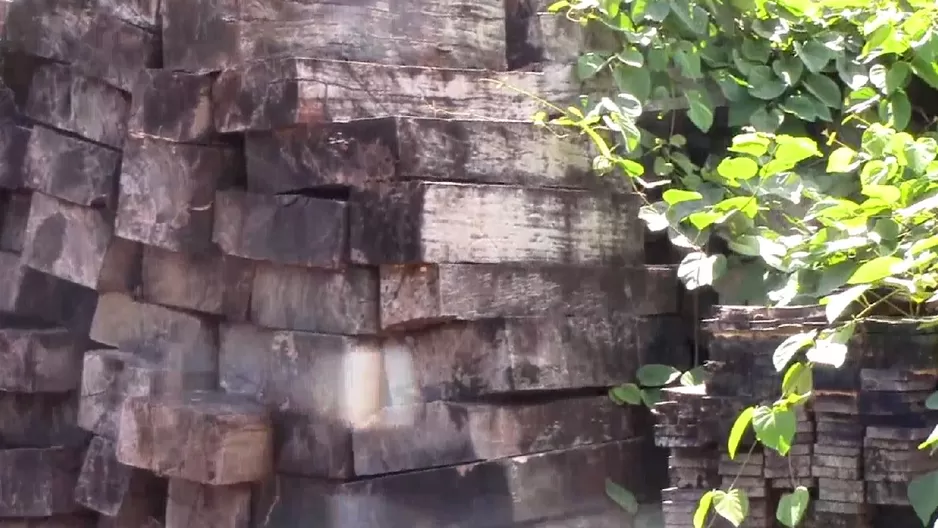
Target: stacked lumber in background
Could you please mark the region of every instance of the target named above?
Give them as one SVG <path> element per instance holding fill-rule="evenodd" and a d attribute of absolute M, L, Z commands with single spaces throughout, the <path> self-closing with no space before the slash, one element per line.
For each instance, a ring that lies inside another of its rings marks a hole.
<path fill-rule="evenodd" d="M 641 362 L 688 361 L 673 266 L 646 266 L 639 200 L 618 180 L 593 176 L 585 142 L 533 127 L 529 119 L 540 108 L 532 95 L 563 104 L 579 94 L 568 59 L 549 52 L 550 25 L 529 6 L 505 8 L 501 0 L 377 2 L 348 5 L 324 2 L 156 0 L 15 0 L 2 3 L 4 79 L 0 111 L 0 526 L 214 527 L 410 528 L 419 526 L 530 527 L 620 526 L 631 518 L 605 496 L 607 478 L 631 490 L 643 501 L 657 501 L 665 466 L 640 410 L 615 407 L 604 393 L 611 385 L 631 380 Z"/>

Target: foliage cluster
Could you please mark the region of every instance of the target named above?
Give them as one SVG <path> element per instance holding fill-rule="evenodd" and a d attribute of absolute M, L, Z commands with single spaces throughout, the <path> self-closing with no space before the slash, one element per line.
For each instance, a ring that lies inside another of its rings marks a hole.
<path fill-rule="evenodd" d="M 534 120 L 547 126 L 570 129 L 588 136 L 598 153 L 593 164 L 598 172 L 625 175 L 647 202 L 640 213 L 650 231 L 662 231 L 686 253 L 677 272 L 687 288 L 715 287 L 726 304 L 786 305 L 819 303 L 825 307 L 828 326 L 790 337 L 775 351 L 774 364 L 782 375 L 781 396 L 774 404 L 749 407 L 740 415 L 728 438 L 732 457 L 749 429 L 765 447 L 786 455 L 795 433 L 795 408 L 810 400 L 814 365 L 842 366 L 856 328 L 867 317 L 912 317 L 932 325 L 938 287 L 938 140 L 933 100 L 938 94 L 938 5 L 932 0 L 559 0 L 548 9 L 584 27 L 592 36 L 575 69 L 590 91 L 577 106 L 541 113 Z M 658 388 L 678 381 L 694 384 L 699 372 L 682 373 L 665 365 L 645 365 L 637 383 L 619 386 L 610 393 L 618 402 L 654 404 Z M 740 489 L 709 491 L 700 502 L 693 524 L 701 528 L 713 512 L 738 526 L 746 515 L 748 501 Z M 925 474 L 909 484 L 909 499 L 924 525 L 929 526 L 938 505 L 938 473 Z M 810 501 L 807 489 L 799 488 L 782 499 L 776 516 L 786 527 L 799 525 Z M 689 143 L 714 128 L 728 129 L 732 140 L 704 160 L 692 155 Z M 649 120 L 649 114 L 678 100 L 690 125 L 676 112 L 664 112 Z M 610 493 L 627 506 L 634 502 L 625 491 L 610 483 Z M 938 428 L 919 449 L 938 447 Z M 937 396 L 927 406 L 938 408 Z"/>

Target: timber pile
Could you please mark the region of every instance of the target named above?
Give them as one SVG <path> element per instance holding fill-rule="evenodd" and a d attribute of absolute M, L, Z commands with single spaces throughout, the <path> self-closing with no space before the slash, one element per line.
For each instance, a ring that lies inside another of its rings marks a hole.
<path fill-rule="evenodd" d="M 0 102 L 0 311 L 0 526 L 212 527 L 217 528 L 317 526 L 321 528 L 622 526 L 623 513 L 603 495 L 607 476 L 646 499 L 658 497 L 655 464 L 639 411 L 616 408 L 605 395 L 607 387 L 633 378 L 638 364 L 662 352 L 677 358 L 685 345 L 673 268 L 646 265 L 637 197 L 593 176 L 583 144 L 535 128 L 527 122 L 538 107 L 524 91 L 561 103 L 580 93 L 567 62 L 550 63 L 542 30 L 509 35 L 505 28 L 539 28 L 527 9 L 506 11 L 501 0 L 383 3 L 346 4 L 325 2 L 150 0 L 14 0 L 3 3 L 4 85 Z M 506 71 L 524 57 L 538 61 L 526 71 Z"/>
<path fill-rule="evenodd" d="M 907 498 L 907 484 L 916 476 L 938 468 L 934 460 L 916 447 L 928 437 L 938 416 L 925 407 L 925 401 L 938 387 L 938 367 L 932 354 L 938 335 L 934 329 L 920 329 L 915 322 L 870 321 L 863 324 L 850 344 L 852 354 L 840 370 L 815 368 L 814 395 L 809 408 L 797 411 L 797 430 L 788 456 L 782 457 L 770 449 L 752 448 L 751 432 L 743 441 L 733 462 L 725 453 L 729 432 L 738 413 L 749 405 L 773 402 L 778 396 L 779 377 L 772 364 L 773 351 L 788 336 L 818 324 L 824 316 L 814 307 L 775 309 L 744 307 L 721 307 L 714 319 L 706 321 L 713 378 L 704 386 L 664 390 L 665 400 L 655 406 L 655 444 L 670 449 L 669 474 L 671 488 L 662 491 L 665 528 L 689 528 L 696 502 L 709 488 L 727 489 L 732 481 L 750 497 L 750 516 L 742 526 L 772 527 L 781 493 L 805 485 L 813 494 L 805 526 L 843 527 L 906 526 L 899 519 L 908 519 L 909 526 L 918 524 Z"/>

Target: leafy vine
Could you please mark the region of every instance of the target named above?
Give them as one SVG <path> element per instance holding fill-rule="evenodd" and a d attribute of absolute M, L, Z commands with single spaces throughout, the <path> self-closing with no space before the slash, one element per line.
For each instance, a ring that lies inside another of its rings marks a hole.
<path fill-rule="evenodd" d="M 548 8 L 583 26 L 590 42 L 575 68 L 588 93 L 579 106 L 555 107 L 534 117 L 536 123 L 586 134 L 598 153 L 592 165 L 597 172 L 625 176 L 645 201 L 640 215 L 651 231 L 666 232 L 671 243 L 686 252 L 677 272 L 688 290 L 712 286 L 726 303 L 768 305 L 823 304 L 828 325 L 789 337 L 775 351 L 773 361 L 782 378 L 780 396 L 773 404 L 749 407 L 739 415 L 729 434 L 728 451 L 735 458 L 742 438 L 751 429 L 759 443 L 786 456 L 796 432 L 795 409 L 812 398 L 814 366 L 842 367 L 848 356 L 848 343 L 864 320 L 881 317 L 912 318 L 926 326 L 936 324 L 934 305 L 938 300 L 938 141 L 935 99 L 938 89 L 938 5 L 932 0 L 559 0 Z M 639 381 L 614 388 L 610 396 L 620 403 L 654 405 L 664 385 L 699 383 L 699 369 L 684 373 L 665 365 L 646 365 L 638 372 Z M 694 527 L 702 528 L 712 512 L 739 527 L 747 513 L 748 500 L 742 490 L 732 488 L 705 493 L 694 516 Z M 938 508 L 938 471 L 918 476 L 908 486 L 909 501 L 926 527 Z M 800 487 L 782 497 L 776 516 L 786 527 L 799 525 L 811 500 L 806 488 Z M 700 156 L 693 144 L 719 128 L 730 140 Z M 609 492 L 624 506 L 634 503 L 627 491 L 612 485 Z M 919 449 L 938 449 L 938 427 Z M 938 410 L 937 394 L 925 404 Z"/>

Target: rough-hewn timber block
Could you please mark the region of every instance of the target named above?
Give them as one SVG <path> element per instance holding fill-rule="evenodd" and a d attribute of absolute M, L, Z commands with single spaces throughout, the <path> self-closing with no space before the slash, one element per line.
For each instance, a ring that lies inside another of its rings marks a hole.
<path fill-rule="evenodd" d="M 390 402 L 384 392 L 385 382 L 380 339 L 375 337 L 350 337 L 335 335 L 266 330 L 247 325 L 223 326 L 221 332 L 220 374 L 221 386 L 228 392 L 246 394 L 256 398 L 277 411 L 274 415 L 278 458 L 277 471 L 314 476 L 352 477 L 351 442 L 351 427 L 364 421 Z"/>
<path fill-rule="evenodd" d="M 213 208 L 216 190 L 238 172 L 239 163 L 235 150 L 225 147 L 173 143 L 153 138 L 132 136 L 128 138 L 124 153 L 115 231 L 118 236 L 172 251 L 191 253 L 208 252 L 211 247 Z"/>
<path fill-rule="evenodd" d="M 10 120 L 5 120 L 0 123 L 0 188 L 11 189 L 18 189 L 24 186 L 24 161 L 31 130 Z"/>
<path fill-rule="evenodd" d="M 211 96 L 212 77 L 205 75 L 198 75 L 161 69 L 147 69 L 140 74 L 134 86 L 129 131 L 136 135 L 146 135 L 178 142 L 201 142 L 209 139 L 214 132 L 214 124 L 212 119 Z"/>
<path fill-rule="evenodd" d="M 606 387 L 632 379 L 639 363 L 636 356 L 634 320 L 629 316 L 613 316 L 604 317 L 561 316 L 513 319 L 491 319 L 432 326 L 415 332 L 388 337 L 384 342 L 385 368 L 394 387 L 414 393 L 408 399 L 412 401 L 425 401 L 470 399 L 488 395 L 533 391 Z"/>
<path fill-rule="evenodd" d="M 315 481 L 280 476 L 271 482 L 259 493 L 257 511 L 267 513 L 260 516 L 258 526 L 264 528 L 299 528 L 308 524 L 308 519 L 322 519 L 322 528 L 337 528 L 351 526 L 358 528 L 411 528 L 419 526 L 509 526 L 591 510 L 605 503 L 604 486 L 607 477 L 631 490 L 641 489 L 641 440 L 629 440 L 541 454 L 386 476 L 354 482 L 330 485 Z M 453 502 L 452 497 L 461 497 L 461 501 Z"/>
<path fill-rule="evenodd" d="M 515 69 L 527 66 L 533 63 L 574 63 L 586 45 L 588 32 L 584 26 L 573 22 L 563 15 L 563 10 L 558 13 L 548 13 L 546 8 L 554 2 L 547 0 L 507 0 L 505 4 L 507 19 L 507 53 L 509 69 Z"/>
<path fill-rule="evenodd" d="M 0 195 L 0 251 L 18 253 L 22 251 L 27 221 L 28 221 L 31 198 L 30 193 L 16 192 L 5 192 Z"/>
<path fill-rule="evenodd" d="M 159 28 L 159 0 L 97 0 L 97 5 L 98 9 L 107 12 L 120 19 L 130 24 L 152 31 L 157 31 Z"/>
<path fill-rule="evenodd" d="M 57 2 L 53 0 L 15 2 L 7 17 L 5 39 L 11 48 L 28 54 L 71 64 L 84 75 L 101 79 L 118 88 L 129 92 L 138 72 L 149 65 L 156 65 L 159 58 L 159 41 L 157 36 L 151 32 L 123 21 L 102 9 L 84 9 L 79 2 Z M 122 4 L 133 5 L 125 0 L 117 0 Z M 117 2 L 108 0 L 109 5 L 114 6 Z M 143 0 L 151 5 L 153 0 Z"/>
<path fill-rule="evenodd" d="M 251 519 L 251 485 L 241 484 L 226 486 L 214 486 L 178 479 L 170 479 L 166 512 L 165 528 L 189 528 L 193 527 L 214 528 L 249 528 Z"/>
<path fill-rule="evenodd" d="M 395 66 L 368 63 L 300 58 L 284 58 L 247 64 L 221 73 L 213 88 L 216 128 L 221 132 L 277 129 L 305 123 L 336 122 L 394 116 L 459 119 L 529 120 L 542 107 L 530 94 L 560 104 L 580 94 L 579 84 L 573 80 L 572 68 L 561 66 L 542 73 L 518 72 L 493 73 L 488 71 Z"/>
<path fill-rule="evenodd" d="M 217 372 L 217 347 L 214 337 L 216 324 L 201 316 L 156 305 L 137 301 L 123 294 L 109 293 L 100 296 L 89 336 L 95 341 L 133 353 L 167 370 L 169 376 L 179 376 L 174 382 L 183 382 L 186 386 L 200 379 L 208 380 L 214 379 Z"/>
<path fill-rule="evenodd" d="M 121 464 L 117 460 L 114 442 L 101 437 L 94 437 L 86 450 L 84 460 L 75 490 L 75 498 L 78 503 L 87 508 L 109 517 L 142 518 L 160 514 L 161 481 L 148 472 Z"/>
<path fill-rule="evenodd" d="M 0 528 L 104 528 L 100 524 L 99 526 L 97 517 L 86 513 L 80 513 L 73 515 L 64 515 L 51 517 L 41 518 L 0 519 Z"/>
<path fill-rule="evenodd" d="M 127 96 L 120 91 L 100 81 L 80 75 L 73 67 L 49 62 L 38 67 L 33 76 L 25 111 L 27 116 L 47 126 L 71 132 L 89 140 L 119 149 L 123 146 L 130 107 Z"/>
<path fill-rule="evenodd" d="M 81 332 L 86 332 L 93 313 L 97 297 L 95 292 L 79 285 L 41 272 L 25 266 L 20 256 L 14 253 L 0 251 L 0 312 L 6 312 L 29 317 L 33 317 L 49 322 L 56 323 Z"/>
<path fill-rule="evenodd" d="M 26 152 L 25 163 L 25 187 L 80 205 L 112 207 L 116 198 L 114 194 L 115 183 L 118 176 L 121 157 L 120 151 L 65 135 L 52 129 L 37 125 L 33 127 Z"/>
<path fill-rule="evenodd" d="M 117 446 L 117 458 L 123 464 L 145 469 L 170 478 L 179 478 L 211 485 L 227 485 L 262 480 L 272 471 L 273 443 L 270 419 L 265 409 L 238 396 L 207 392 L 193 392 L 179 397 L 133 397 L 125 401 L 121 415 Z"/>
<path fill-rule="evenodd" d="M 216 253 L 192 255 L 164 250 L 153 246 L 145 246 L 143 250 L 142 298 L 151 303 L 225 316 L 230 320 L 244 321 L 248 315 L 254 272 L 253 264 L 245 260 Z"/>
<path fill-rule="evenodd" d="M 32 394 L 5 392 L 0 392 L 0 438 L 5 447 L 44 447 L 52 445 L 73 446 L 83 445 L 87 440 L 87 433 L 78 428 L 76 418 L 78 403 L 77 392 Z"/>
<path fill-rule="evenodd" d="M 33 193 L 22 258 L 25 265 L 56 277 L 102 292 L 131 292 L 135 290 L 139 274 L 142 247 L 137 243 L 114 236 L 109 214 L 102 210 L 73 204 L 37 192 Z"/>
<path fill-rule="evenodd" d="M 264 327 L 350 335 L 373 334 L 379 331 L 378 308 L 378 275 L 376 270 L 362 267 L 351 267 L 344 270 L 329 270 L 259 263 L 256 269 L 251 298 L 251 320 Z"/>
<path fill-rule="evenodd" d="M 12 392 L 35 393 L 66 392 L 77 389 L 80 385 L 81 351 L 74 335 L 64 328 L 32 329 L 4 328 L 0 330 L 0 390 Z"/>
<path fill-rule="evenodd" d="M 74 499 L 74 490 L 82 461 L 81 450 L 73 447 L 55 447 L 38 449 L 29 448 L 11 449 L 0 449 L 0 482 L 4 482 L 0 489 L 0 517 L 45 517 L 76 512 L 80 509 Z"/>
<path fill-rule="evenodd" d="M 469 1 L 465 0 L 447 0 L 424 4 L 413 0 L 388 4 L 372 0 L 353 4 L 309 2 L 294 0 L 274 3 L 258 1 L 248 2 L 218 1 L 204 5 L 184 0 L 163 0 L 163 38 L 166 67 L 191 71 L 211 71 L 272 56 L 308 56 L 382 63 L 477 68 L 505 70 L 505 11 L 500 0 Z"/>
<path fill-rule="evenodd" d="M 381 326 L 385 329 L 414 327 L 452 320 L 476 320 L 501 317 L 530 317 L 552 312 L 581 316 L 619 312 L 629 312 L 632 299 L 632 282 L 635 278 L 620 270 L 590 269 L 563 267 L 540 267 L 501 265 L 440 264 L 415 266 L 381 266 L 380 294 Z"/>
<path fill-rule="evenodd" d="M 429 263 L 522 263 L 579 265 L 632 264 L 641 261 L 643 254 L 643 229 L 637 216 L 639 200 L 637 195 L 596 194 L 584 191 L 557 189 L 532 189 L 523 187 L 448 183 L 415 182 L 373 188 L 354 193 L 350 211 L 350 246 L 353 261 L 363 264 Z"/>
<path fill-rule="evenodd" d="M 234 190 L 216 192 L 213 241 L 227 254 L 248 259 L 269 261 L 281 264 L 310 267 L 331 268 L 341 268 L 348 264 L 348 236 L 349 228 L 347 202 L 294 195 L 265 195 Z"/>
<path fill-rule="evenodd" d="M 575 398 L 531 404 L 503 405 L 439 402 L 385 408 L 352 430 L 352 447 L 356 476 L 375 475 L 510 457 L 615 441 L 636 437 L 635 413 L 624 412 L 605 395 L 600 397 Z"/>

